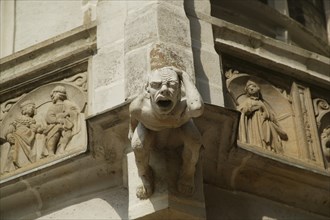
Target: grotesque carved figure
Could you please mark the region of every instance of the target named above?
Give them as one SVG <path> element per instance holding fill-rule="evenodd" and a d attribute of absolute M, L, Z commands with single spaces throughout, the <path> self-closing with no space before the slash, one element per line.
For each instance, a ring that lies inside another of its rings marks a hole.
<path fill-rule="evenodd" d="M 238 110 L 242 112 L 241 116 L 239 128 L 239 139 L 241 142 L 251 144 L 265 148 L 274 152 L 283 153 L 282 140 L 287 140 L 287 135 L 280 126 L 277 121 L 273 112 L 268 104 L 263 100 L 260 88 L 255 82 L 249 80 L 246 84 L 245 90 L 247 98 L 238 106 Z"/>
<path fill-rule="evenodd" d="M 153 173 L 149 163 L 150 148 L 155 147 L 161 147 L 164 145 L 168 146 L 170 142 L 174 139 L 183 144 L 183 148 L 182 157 L 183 161 L 178 182 L 178 191 L 187 195 L 194 193 L 194 181 L 195 167 L 199 157 L 199 152 L 201 145 L 201 136 L 194 124 L 192 118 L 201 116 L 203 109 L 203 102 L 201 97 L 192 80 L 186 72 L 177 69 L 173 67 L 166 67 L 156 70 L 149 74 L 148 80 L 144 93 L 136 97 L 132 102 L 129 109 L 131 120 L 130 122 L 129 137 L 135 156 L 139 176 L 144 184 L 139 186 L 136 193 L 138 198 L 145 199 L 149 197 L 153 192 Z"/>
<path fill-rule="evenodd" d="M 35 138 L 37 132 L 41 133 L 42 129 L 40 125 L 38 125 L 33 117 L 36 113 L 35 104 L 30 100 L 26 100 L 20 105 L 21 111 L 21 115 L 19 116 L 10 124 L 5 136 L 8 142 L 10 143 L 11 147 L 8 157 L 7 167 L 8 165 L 9 167 L 12 162 L 15 168 L 20 168 L 25 165 L 31 163 L 35 162 L 35 155 L 32 150 L 34 146 Z"/>
<path fill-rule="evenodd" d="M 330 162 L 330 125 L 323 129 L 323 130 L 321 134 L 321 143 L 323 151 L 325 158 L 329 164 Z"/>
<path fill-rule="evenodd" d="M 68 100 L 66 91 L 65 87 L 61 86 L 56 86 L 51 93 L 51 97 L 53 104 L 49 108 L 46 115 L 47 129 L 45 132 L 46 134 L 46 145 L 47 151 L 44 152 L 44 156 L 53 155 L 59 153 L 63 153 L 66 147 L 74 135 L 78 133 L 80 129 L 79 116 L 80 111 L 78 106 L 74 103 Z"/>

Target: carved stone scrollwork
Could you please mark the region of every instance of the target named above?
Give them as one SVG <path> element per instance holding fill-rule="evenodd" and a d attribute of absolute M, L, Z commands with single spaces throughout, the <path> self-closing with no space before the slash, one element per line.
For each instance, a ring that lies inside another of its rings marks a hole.
<path fill-rule="evenodd" d="M 257 146 L 272 152 L 284 154 L 283 143 L 288 140 L 288 135 L 279 122 L 285 120 L 287 124 L 291 117 L 290 110 L 291 112 L 288 96 L 266 82 L 258 78 L 236 71 L 230 70 L 225 73 L 227 79 L 227 87 L 236 106 L 236 107 L 241 113 L 239 129 L 239 141 L 248 145 Z M 281 109 L 279 108 L 278 104 L 282 104 Z"/>
<path fill-rule="evenodd" d="M 76 86 L 82 90 L 83 92 L 87 92 L 87 73 L 85 72 L 83 73 L 77 74 L 69 78 L 64 79 L 63 82 L 69 83 Z"/>
<path fill-rule="evenodd" d="M 26 94 L 21 95 L 23 96 L 18 97 L 8 100 L 0 105 L 1 109 L 0 107 L 0 122 L 2 122 L 2 121 L 6 115 L 15 103 L 26 95 Z"/>
<path fill-rule="evenodd" d="M 151 149 L 156 147 L 160 148 L 165 147 L 181 146 L 183 143 L 182 159 L 183 161 L 177 187 L 178 191 L 187 195 L 191 195 L 194 191 L 195 185 L 194 181 L 195 167 L 199 157 L 199 153 L 201 145 L 201 135 L 193 122 L 192 118 L 201 116 L 203 109 L 203 102 L 198 91 L 189 75 L 185 72 L 174 67 L 165 67 L 155 70 L 149 74 L 148 81 L 142 94 L 136 97 L 130 105 L 130 122 L 129 137 L 133 151 L 134 151 L 139 178 L 141 178 L 143 184 L 136 189 L 136 194 L 138 198 L 143 199 L 150 197 L 154 189 L 154 177 L 153 170 L 149 164 L 149 157 Z"/>
<path fill-rule="evenodd" d="M 329 164 L 330 162 L 330 107 L 329 103 L 325 100 L 323 99 L 317 98 L 313 100 L 314 107 L 314 111 L 316 119 L 318 130 L 318 132 L 320 136 L 320 140 L 323 152 L 324 157 Z"/>
<path fill-rule="evenodd" d="M 85 96 L 78 87 L 64 83 L 52 83 L 36 89 L 15 101 L 18 101 L 10 107 L 3 120 L 1 126 L 1 138 L 4 140 L 1 146 L 1 173 L 4 178 L 29 170 L 37 166 L 43 165 L 68 155 L 84 151 L 87 146 L 87 134 L 84 116 L 85 107 L 86 103 Z"/>

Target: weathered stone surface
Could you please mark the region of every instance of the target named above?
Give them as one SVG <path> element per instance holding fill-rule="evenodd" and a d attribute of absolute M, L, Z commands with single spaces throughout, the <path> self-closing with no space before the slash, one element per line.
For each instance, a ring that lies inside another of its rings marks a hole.
<path fill-rule="evenodd" d="M 133 97 L 142 90 L 149 71 L 167 66 L 173 66 L 180 69 L 185 70 L 194 80 L 193 69 L 193 61 L 186 58 L 191 56 L 191 52 L 182 48 L 164 44 L 162 43 L 156 43 L 147 47 L 143 47 L 126 54 L 125 68 L 127 76 L 127 81 L 125 82 L 130 82 L 130 84 L 126 84 L 127 88 L 127 92 L 126 96 L 130 98 Z"/>
<path fill-rule="evenodd" d="M 196 73 L 196 77 L 197 85 L 205 102 L 217 105 L 222 106 L 224 105 L 224 101 L 222 87 L 222 80 L 220 62 L 221 56 L 214 50 L 214 40 L 212 26 L 209 21 L 203 20 L 203 16 L 196 17 L 197 13 L 209 15 L 211 6 L 210 2 L 206 1 L 190 1 L 185 3 L 185 7 L 187 12 L 190 23 L 191 36 L 192 42 L 194 61 L 194 65 Z"/>
<path fill-rule="evenodd" d="M 165 43 L 169 43 L 188 48 L 191 46 L 191 42 L 189 26 L 188 20 L 183 11 L 182 7 L 180 8 L 174 5 L 160 4 L 157 8 L 157 24 L 158 28 L 159 40 Z"/>
<path fill-rule="evenodd" d="M 98 23 L 97 40 L 98 53 L 93 57 L 92 66 L 90 70 L 91 86 L 93 88 L 90 93 L 91 99 L 89 113 L 92 115 L 113 107 L 124 102 L 125 98 L 124 67 L 124 31 L 127 8 L 127 1 L 100 1 L 97 5 L 97 11 L 98 15 L 97 19 Z"/>
<path fill-rule="evenodd" d="M 258 65 L 280 72 L 284 73 L 289 76 L 295 77 L 300 79 L 304 79 L 311 83 L 324 88 L 328 88 L 330 84 L 329 75 L 329 58 L 303 49 L 274 40 L 270 38 L 266 38 L 261 34 L 252 31 L 238 26 L 234 26 L 220 19 L 213 18 L 212 22 L 214 26 L 215 44 L 217 50 L 227 53 L 250 62 L 253 63 L 258 63 Z"/>
<path fill-rule="evenodd" d="M 127 219 L 127 190 L 120 187 L 122 183 L 121 173 L 116 164 L 109 164 L 106 160 L 94 159 L 90 155 L 86 154 L 75 159 L 73 163 L 68 161 L 44 170 L 40 170 L 32 175 L 28 175 L 10 182 L 6 184 L 2 184 L 0 188 L 1 197 L 0 204 L 0 217 L 6 219 L 16 219 L 23 218 L 35 219 L 37 218 L 46 219 L 72 218 L 74 216 L 80 219 L 88 219 L 92 218 L 105 219 L 118 219 L 118 215 L 122 219 Z M 80 208 L 86 207 L 87 204 L 89 208 L 82 210 Z M 101 212 L 97 207 L 106 209 Z M 93 210 L 89 207 L 96 207 Z"/>
<path fill-rule="evenodd" d="M 171 2 L 163 1 L 143 1 L 134 9 L 135 2 L 128 2 L 128 13 L 125 25 L 125 69 L 127 78 L 126 82 L 127 88 L 127 98 L 129 99 L 139 92 L 143 85 L 139 79 L 144 79 L 147 73 L 156 68 L 160 68 L 166 66 L 174 66 L 187 72 L 194 78 L 193 64 L 190 37 L 189 22 L 185 15 L 182 1 L 175 1 Z M 137 55 L 134 58 L 133 54 Z"/>
<path fill-rule="evenodd" d="M 205 21 L 197 19 L 196 17 L 189 17 L 191 32 L 191 37 L 193 41 L 193 46 L 197 47 L 199 48 L 204 46 L 213 45 L 213 46 L 209 48 L 214 50 L 214 40 L 212 26 L 211 24 Z"/>
<path fill-rule="evenodd" d="M 87 61 L 88 57 L 95 53 L 96 43 L 95 39 L 96 29 L 95 24 L 90 24 L 85 26 L 81 26 L 28 48 L 9 56 L 5 57 L 0 60 L 0 67 L 1 71 L 0 84 L 1 89 L 0 92 L 1 97 L 0 100 L 4 101 L 11 98 L 16 97 L 46 83 L 56 81 L 83 71 L 87 71 Z"/>
<path fill-rule="evenodd" d="M 97 30 L 98 28 L 97 35 L 97 47 L 103 49 L 103 47 L 108 46 L 112 44 L 119 44 L 120 41 L 123 45 L 124 32 L 126 16 L 127 6 L 126 8 L 127 2 L 125 1 L 100 1 L 97 5 L 97 19 L 98 23 Z"/>
<path fill-rule="evenodd" d="M 1 24 L 0 31 L 1 29 L 0 40 L 0 58 L 7 56 L 13 53 L 14 51 L 14 39 L 13 37 L 15 29 L 15 2 L 13 1 L 1 1 L 0 4 L 1 16 L 0 14 Z"/>
<path fill-rule="evenodd" d="M 37 1 L 18 1 L 16 5 L 16 23 L 15 27 L 16 31 L 15 38 L 15 51 L 18 51 L 48 39 L 77 27 L 83 24 L 83 12 L 81 9 L 82 5 L 80 1 L 69 0 L 64 3 L 60 1 L 45 1 L 41 2 Z"/>
<path fill-rule="evenodd" d="M 193 80 L 195 80 L 195 76 L 193 74 L 194 67 L 193 66 L 193 61 L 187 58 L 191 58 L 192 54 L 190 49 L 186 49 L 173 45 L 162 43 L 156 43 L 151 45 L 149 54 L 150 58 L 150 69 L 153 70 L 159 68 L 161 68 L 167 66 L 173 66 L 187 72 Z"/>
<path fill-rule="evenodd" d="M 125 54 L 125 79 L 126 97 L 133 97 L 142 90 L 143 87 L 147 77 L 147 73 L 149 69 L 148 60 L 148 49 L 144 47 L 143 47 L 130 52 Z"/>
<path fill-rule="evenodd" d="M 136 197 L 135 190 L 142 182 L 137 178 L 138 174 L 135 164 L 135 158 L 133 153 L 129 153 L 127 156 L 128 165 L 129 189 L 129 207 L 128 211 L 129 219 L 205 219 L 206 217 L 204 199 L 202 175 L 202 171 L 200 162 L 197 166 L 195 179 L 196 185 L 196 189 L 193 195 L 188 197 L 178 193 L 177 190 L 177 178 L 179 174 L 178 169 L 181 159 L 178 155 L 176 150 L 156 150 L 151 152 L 150 163 L 155 172 L 155 192 L 148 200 L 141 200 Z"/>
<path fill-rule="evenodd" d="M 107 86 L 114 83 L 119 80 L 123 80 L 124 60 L 124 55 L 122 45 L 121 43 L 108 47 L 104 47 L 98 51 L 97 55 L 93 56 L 93 61 L 92 72 L 98 73 L 93 77 L 93 88 L 97 89 L 98 88 L 103 86 Z"/>
<path fill-rule="evenodd" d="M 126 97 L 125 94 L 125 81 L 122 79 L 118 79 L 118 80 L 111 84 L 107 86 L 105 86 L 95 89 L 94 95 L 93 99 L 90 104 L 92 105 L 92 110 L 90 111 L 90 115 L 99 113 L 107 109 L 111 108 L 124 102 Z"/>
<path fill-rule="evenodd" d="M 127 206 L 126 202 L 127 198 L 127 190 L 123 188 L 116 187 L 109 190 L 91 194 L 82 198 L 77 199 L 74 204 L 69 204 L 62 209 L 43 215 L 40 217 L 36 218 L 36 220 L 61 219 L 84 219 L 88 220 L 93 219 L 108 219 L 114 220 L 123 219 L 127 219 Z"/>
<path fill-rule="evenodd" d="M 203 47 L 201 48 L 193 48 L 194 56 L 194 60 L 196 75 L 196 79 L 198 87 L 200 90 L 204 101 L 208 103 L 220 106 L 224 106 L 223 95 L 222 81 L 221 72 L 221 68 L 219 68 L 220 65 L 219 56 L 212 48 L 211 52 Z"/>
<path fill-rule="evenodd" d="M 206 199 L 210 201 L 210 204 L 206 206 L 207 214 L 207 219 L 244 219 L 248 220 L 263 219 L 285 219 L 290 218 L 295 219 L 308 220 L 312 219 L 319 220 L 323 220 L 327 219 L 327 217 L 300 210 L 296 208 L 284 205 L 280 203 L 269 200 L 249 194 L 241 192 L 235 191 L 234 192 L 215 187 L 211 185 L 207 184 L 205 187 L 205 193 Z M 237 211 L 237 207 L 241 207 L 239 211 Z M 220 202 L 217 198 L 221 198 Z"/>
<path fill-rule="evenodd" d="M 191 0 L 189 1 L 184 1 L 185 5 L 186 12 L 187 11 L 189 11 L 193 13 L 199 12 L 208 15 L 210 15 L 211 11 L 211 4 L 209 0 Z"/>
<path fill-rule="evenodd" d="M 145 10 L 141 13 L 140 11 L 133 13 L 129 14 L 126 21 L 125 30 L 125 51 L 126 53 L 130 51 L 144 46 L 157 40 L 158 36 L 158 29 L 156 21 L 157 19 L 157 10 L 156 12 L 157 5 L 152 5 Z"/>

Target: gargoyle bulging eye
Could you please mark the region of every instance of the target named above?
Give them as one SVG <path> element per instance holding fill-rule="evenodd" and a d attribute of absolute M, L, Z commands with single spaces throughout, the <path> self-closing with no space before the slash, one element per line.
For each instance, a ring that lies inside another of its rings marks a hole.
<path fill-rule="evenodd" d="M 160 88 L 162 84 L 160 83 L 162 82 L 151 82 L 150 85 L 152 88 L 156 89 Z"/>
<path fill-rule="evenodd" d="M 168 86 L 174 88 L 172 87 L 177 87 L 178 83 L 174 81 L 169 81 L 168 84 Z"/>

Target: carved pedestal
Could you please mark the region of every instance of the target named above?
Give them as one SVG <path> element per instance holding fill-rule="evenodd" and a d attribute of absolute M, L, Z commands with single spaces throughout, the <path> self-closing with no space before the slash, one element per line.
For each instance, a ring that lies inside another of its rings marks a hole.
<path fill-rule="evenodd" d="M 154 178 L 154 192 L 150 198 L 145 200 L 141 200 L 136 197 L 136 187 L 142 183 L 138 176 L 137 168 L 135 162 L 135 154 L 132 152 L 127 155 L 128 169 L 129 203 L 129 219 L 206 219 L 203 186 L 203 179 L 201 163 L 200 161 L 196 167 L 195 182 L 195 193 L 191 196 L 185 196 L 180 194 L 177 190 L 177 182 L 180 168 L 182 163 L 180 157 L 181 153 L 177 150 L 168 150 L 170 149 L 160 150 L 152 150 L 150 157 L 150 164 L 153 170 Z"/>

